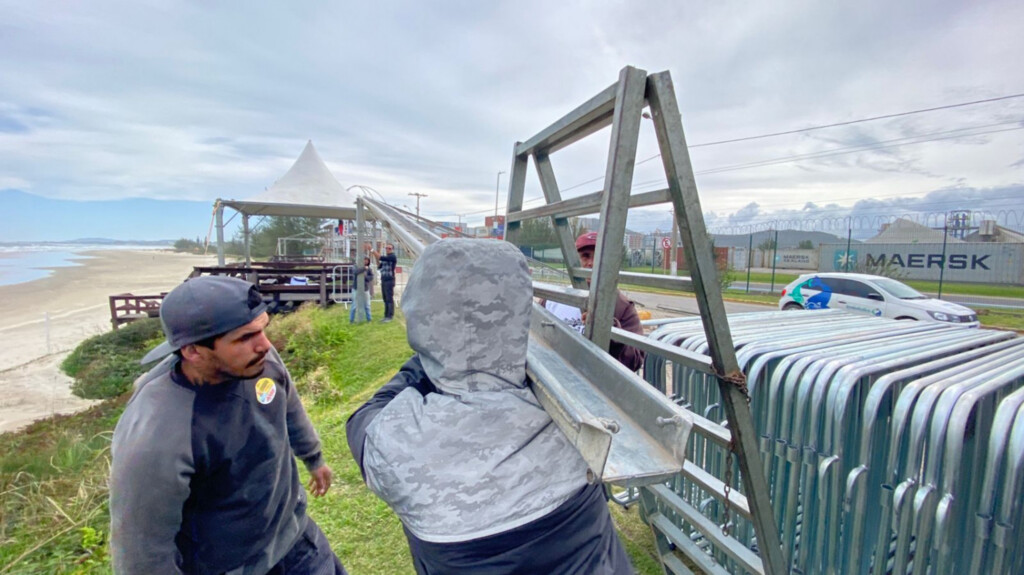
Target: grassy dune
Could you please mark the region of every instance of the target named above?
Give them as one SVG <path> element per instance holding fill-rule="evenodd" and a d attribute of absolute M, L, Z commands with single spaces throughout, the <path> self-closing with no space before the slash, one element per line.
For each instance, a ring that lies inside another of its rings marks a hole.
<path fill-rule="evenodd" d="M 107 485 L 110 435 L 127 399 L 127 387 L 140 370 L 136 361 L 160 339 L 157 321 L 135 323 L 115 333 L 104 334 L 84 343 L 69 359 L 64 368 L 77 378 L 76 388 L 91 396 L 111 398 L 83 413 L 44 420 L 19 433 L 0 435 L 0 574 L 80 574 L 109 573 Z M 311 307 L 272 321 L 268 333 L 286 361 L 323 442 L 327 461 L 334 471 L 334 484 L 327 496 L 311 501 L 310 513 L 325 531 L 332 545 L 352 574 L 390 574 L 414 573 L 399 520 L 364 485 L 346 444 L 344 424 L 349 415 L 386 382 L 411 354 L 405 339 L 403 322 L 349 325 L 347 310 L 337 307 L 325 311 Z M 625 511 L 612 506 L 614 518 L 639 574 L 662 573 L 653 557 L 654 547 L 649 529 L 640 520 L 635 507 Z M 374 314 L 380 318 L 382 309 L 374 307 Z"/>

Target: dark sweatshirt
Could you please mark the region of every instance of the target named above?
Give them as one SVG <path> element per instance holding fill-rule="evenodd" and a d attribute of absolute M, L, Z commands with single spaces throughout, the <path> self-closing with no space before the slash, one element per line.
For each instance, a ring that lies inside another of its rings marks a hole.
<path fill-rule="evenodd" d="M 617 297 L 613 321 L 613 326 L 643 336 L 644 331 L 634 305 L 622 292 L 617 290 Z M 632 371 L 636 371 L 642 367 L 645 357 L 645 352 L 641 350 L 612 340 L 609 346 L 609 353 L 625 366 Z"/>
<path fill-rule="evenodd" d="M 397 265 L 397 256 L 393 253 L 389 254 L 381 255 L 378 260 L 378 270 L 379 268 L 381 282 L 395 282 L 395 269 Z"/>
<path fill-rule="evenodd" d="M 291 548 L 306 527 L 306 498 L 294 458 L 299 457 L 311 470 L 323 465 L 320 443 L 280 357 L 274 349 L 267 356 L 265 372 L 258 377 L 209 386 L 192 386 L 180 372 L 178 357 L 170 356 L 141 378 L 114 432 L 110 485 L 111 541 L 114 569 L 118 574 L 209 573 L 232 573 L 260 575 L 269 571 Z"/>

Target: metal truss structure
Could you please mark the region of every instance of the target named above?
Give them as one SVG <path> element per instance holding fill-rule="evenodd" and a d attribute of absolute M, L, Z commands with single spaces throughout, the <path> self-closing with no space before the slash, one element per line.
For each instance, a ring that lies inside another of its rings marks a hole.
<path fill-rule="evenodd" d="M 538 134 L 514 147 L 506 218 L 507 239 L 514 243 L 523 220 L 547 216 L 555 228 L 573 287 L 541 286 L 536 293 L 548 299 L 585 308 L 588 312 L 584 336 L 603 350 L 613 340 L 646 349 L 698 370 L 717 380 L 728 423 L 728 429 L 693 414 L 695 433 L 727 446 L 729 454 L 735 456 L 744 495 L 733 493 L 728 474 L 724 482 L 690 467 L 681 471 L 698 477 L 730 507 L 753 520 L 759 555 L 748 549 L 738 551 L 748 572 L 783 573 L 785 569 L 748 403 L 745 380 L 737 361 L 704 222 L 672 80 L 668 72 L 650 74 L 632 67 L 622 69 L 618 81 Z M 651 343 L 628 332 L 612 328 L 617 286 L 619 282 L 692 291 L 696 296 L 710 358 Z M 689 278 L 619 273 L 628 208 L 671 202 L 691 272 Z M 611 135 L 603 191 L 563 201 L 559 192 L 550 155 L 610 125 Z M 641 503 L 654 532 L 665 571 L 681 573 L 690 572 L 673 551 L 679 549 L 698 562 L 702 554 L 689 549 L 693 544 L 666 515 L 698 516 L 669 493 L 662 483 L 641 489 Z M 637 195 L 630 195 L 642 114 L 649 107 L 669 188 Z M 601 216 L 593 270 L 581 269 L 568 222 L 569 217 L 597 213 Z M 528 163 L 532 157 L 548 205 L 522 210 Z M 647 415 L 624 404 L 640 421 Z"/>
<path fill-rule="evenodd" d="M 583 337 L 538 304 L 533 307 L 526 369 L 537 398 L 588 463 L 593 479 L 626 487 L 624 501 L 636 501 L 652 530 L 665 573 L 848 573 L 1012 573 L 1024 567 L 1020 502 L 1024 483 L 1024 344 L 1012 334 L 913 322 L 898 322 L 829 311 L 739 314 L 727 320 L 671 79 L 667 72 L 652 74 L 627 66 L 616 83 L 526 141 L 515 143 L 509 186 L 506 239 L 514 244 L 525 220 L 548 217 L 556 231 L 571 285 L 533 282 L 535 296 L 588 310 Z M 686 277 L 620 272 L 627 209 L 671 202 L 691 273 Z M 619 282 L 695 293 L 701 317 L 650 322 L 658 327 L 647 338 L 612 327 Z M 604 128 L 610 128 L 610 146 L 602 191 L 562 200 L 550 155 Z M 363 230 L 366 216 L 382 222 L 414 258 L 450 229 L 365 196 L 357 201 L 357 229 Z M 632 195 L 631 190 L 641 118 L 646 107 L 652 117 L 668 188 Z M 582 269 L 569 226 L 569 217 L 600 214 L 594 269 Z M 605 353 L 613 340 L 647 351 L 643 380 Z M 524 193 L 531 157 L 547 204 L 524 211 Z"/>
<path fill-rule="evenodd" d="M 527 141 L 515 144 L 509 187 L 506 239 L 514 244 L 522 222 L 531 218 L 549 217 L 557 232 L 573 286 L 567 287 L 534 281 L 535 296 L 587 309 L 584 338 L 537 304 L 533 306 L 527 370 L 537 397 L 584 457 L 596 479 L 640 490 L 645 517 L 652 526 L 665 569 L 677 573 L 689 572 L 674 550 L 686 550 L 690 542 L 663 514 L 677 501 L 664 498 L 664 484 L 681 475 L 698 480 L 735 512 L 752 519 L 760 552 L 739 551 L 750 572 L 783 573 L 782 556 L 751 420 L 742 372 L 738 368 L 671 79 L 667 72 L 652 74 L 629 66 L 621 71 L 619 81 Z M 612 327 L 616 292 L 619 281 L 695 292 L 710 346 L 710 359 L 651 341 Z M 725 402 L 728 428 L 682 409 L 604 352 L 612 340 L 651 350 L 716 378 Z M 672 203 L 691 268 L 691 278 L 619 272 L 628 207 Z M 549 155 L 610 125 L 611 140 L 603 192 L 562 201 Z M 366 216 L 381 221 L 414 257 L 442 236 L 429 223 L 377 200 L 364 197 L 357 201 L 357 229 L 362 230 Z M 647 107 L 652 115 L 669 188 L 634 196 L 630 194 L 642 114 Z M 691 431 L 735 454 L 742 492 L 685 461 Z M 568 217 L 600 213 L 595 265 L 592 270 L 581 269 L 568 226 Z M 533 158 L 548 205 L 529 210 L 522 209 L 529 158 Z M 358 242 L 357 261 L 362 261 L 362 242 Z"/>

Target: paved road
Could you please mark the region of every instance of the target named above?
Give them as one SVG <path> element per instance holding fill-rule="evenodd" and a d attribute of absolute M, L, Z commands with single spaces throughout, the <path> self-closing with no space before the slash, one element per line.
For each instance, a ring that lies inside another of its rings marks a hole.
<path fill-rule="evenodd" d="M 691 295 L 671 295 L 623 290 L 627 297 L 637 303 L 642 309 L 646 308 L 656 316 L 678 316 L 695 315 L 699 313 L 695 297 Z M 726 313 L 770 311 L 777 310 L 776 306 L 748 303 L 740 303 L 725 301 Z"/>

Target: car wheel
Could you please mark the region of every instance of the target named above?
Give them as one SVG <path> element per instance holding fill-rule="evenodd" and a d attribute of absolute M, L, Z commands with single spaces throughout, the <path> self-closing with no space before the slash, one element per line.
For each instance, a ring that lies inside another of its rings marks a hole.
<path fill-rule="evenodd" d="M 906 316 L 901 316 L 894 319 L 899 320 L 919 321 L 917 319 L 917 318 Z"/>
<path fill-rule="evenodd" d="M 791 302 L 784 305 L 783 310 L 785 311 L 802 310 L 803 308 L 800 304 L 793 302 Z"/>

